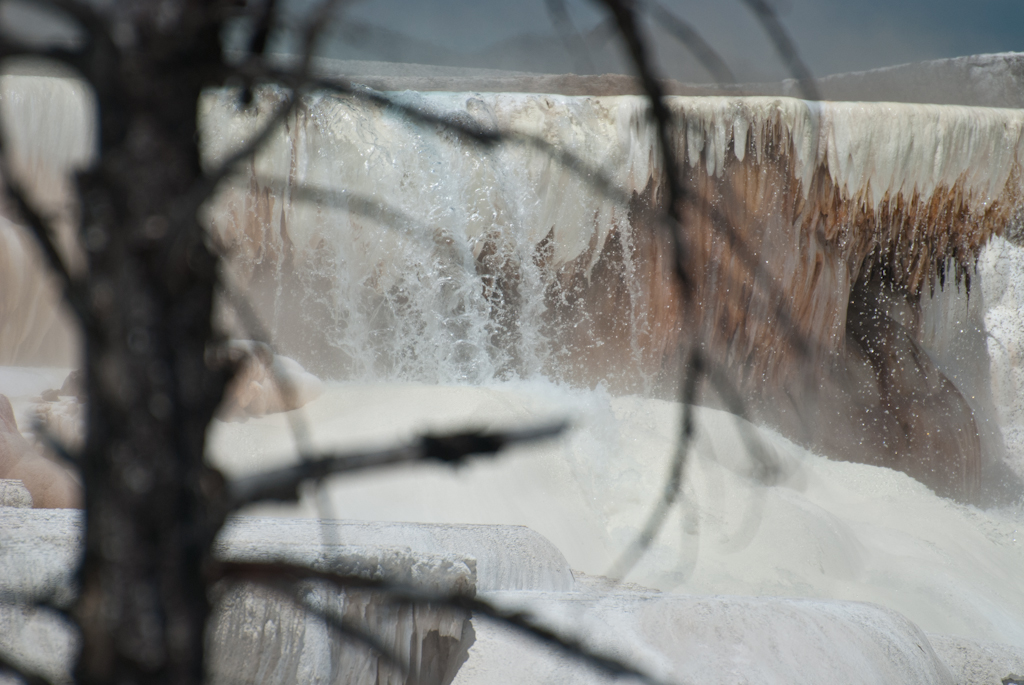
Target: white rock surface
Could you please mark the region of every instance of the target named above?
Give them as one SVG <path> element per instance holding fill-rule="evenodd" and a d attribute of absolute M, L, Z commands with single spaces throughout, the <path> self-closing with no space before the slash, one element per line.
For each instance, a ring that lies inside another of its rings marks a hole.
<path fill-rule="evenodd" d="M 1024 107 L 1024 52 L 1005 52 L 969 56 L 898 65 L 867 71 L 833 75 L 817 80 L 822 97 L 831 100 L 847 100 L 936 103 L 976 106 L 1020 108 Z M 799 96 L 799 85 L 788 79 L 778 88 L 752 88 L 757 92 L 776 93 Z"/>
<path fill-rule="evenodd" d="M 1024 649 L 1018 648 L 1005 644 L 980 642 L 947 635 L 927 635 L 935 652 L 951 670 L 957 685 L 993 685 L 1004 683 L 1008 678 L 1024 683 Z"/>
<path fill-rule="evenodd" d="M 687 467 L 683 502 L 669 514 L 664 529 L 628 579 L 649 587 L 698 595 L 764 595 L 872 602 L 896 610 L 929 632 L 1024 646 L 1024 541 L 1021 511 L 970 508 L 943 499 L 902 473 L 873 466 L 832 461 L 791 444 L 771 431 L 746 427 L 766 445 L 780 472 L 771 486 L 760 483 L 739 431 L 745 423 L 723 412 L 700 408 L 696 413 L 698 430 Z M 612 397 L 600 391 L 572 391 L 550 384 L 511 383 L 485 387 L 331 384 L 323 396 L 304 408 L 312 448 L 326 450 L 384 447 L 426 432 L 460 426 L 491 428 L 532 424 L 555 416 L 571 418 L 573 428 L 564 438 L 471 463 L 456 471 L 439 465 L 370 472 L 327 482 L 331 516 L 354 519 L 526 525 L 552 542 L 574 568 L 595 576 L 605 575 L 643 525 L 665 480 L 678 432 L 680 409 L 676 403 L 632 397 Z M 293 462 L 295 446 L 284 417 L 268 417 L 243 424 L 217 423 L 210 435 L 214 462 L 233 478 Z M 309 496 L 299 506 L 303 516 L 316 516 L 318 499 Z M 254 511 L 277 513 L 294 509 L 264 507 Z M 481 584 L 487 572 L 480 562 Z"/>
<path fill-rule="evenodd" d="M 0 604 L 0 653 L 22 668 L 47 678 L 56 685 L 71 684 L 71 668 L 79 648 L 75 631 L 69 623 L 55 613 L 45 608 L 36 609 L 12 604 L 5 601 Z M 21 685 L 21 680 L 0 673 L 0 685 Z"/>
<path fill-rule="evenodd" d="M 32 508 L 32 498 L 30 493 L 22 481 L 14 479 L 0 479 L 0 507 L 7 507 L 28 508 Z"/>
<path fill-rule="evenodd" d="M 82 528 L 83 514 L 80 510 L 4 508 L 0 510 L 0 586 L 3 592 L 21 597 L 48 597 L 60 605 L 69 603 L 73 597 L 71 574 L 79 559 L 79 542 Z"/>
<path fill-rule="evenodd" d="M 317 563 L 339 545 L 381 546 L 411 549 L 416 555 L 445 555 L 455 552 L 476 560 L 476 590 L 483 592 L 506 590 L 567 591 L 573 590 L 573 577 L 566 559 L 553 544 L 535 531 L 523 526 L 435 524 L 394 522 L 320 521 L 312 519 L 277 519 L 270 526 L 264 518 L 237 517 L 230 522 L 222 534 L 225 554 L 238 555 L 242 550 L 259 549 L 264 553 L 283 554 L 302 563 Z"/>
<path fill-rule="evenodd" d="M 1009 675 L 1023 662 L 1021 648 L 938 635 L 929 637 L 900 613 L 871 604 L 762 597 L 704 597 L 662 594 L 628 586 L 613 591 L 593 577 L 577 584 L 573 592 L 493 591 L 487 597 L 505 607 L 527 609 L 568 635 L 583 639 L 595 649 L 672 682 L 729 683 L 875 683 L 979 685 L 995 674 Z M 362 591 L 339 593 L 307 582 L 292 598 L 245 586 L 221 586 L 211 630 L 213 682 L 284 683 L 336 682 L 405 683 L 401 673 L 360 646 L 342 643 L 325 623 L 296 606 L 295 599 L 373 634 L 426 681 L 467 685 L 534 682 L 581 683 L 610 682 L 581 664 L 502 626 L 449 609 L 395 605 Z M 473 559 L 465 553 L 476 545 L 483 560 L 503 549 L 506 558 L 537 548 L 538 534 L 517 527 L 465 526 L 340 522 L 321 527 L 315 520 L 234 519 L 217 545 L 220 556 L 238 560 L 285 560 L 404 583 L 418 583 L 437 591 L 473 591 Z M 0 509 L 0 577 L 7 603 L 0 607 L 0 647 L 56 682 L 66 682 L 76 647 L 72 630 L 53 614 L 10 605 L 15 599 L 51 593 L 58 605 L 71 600 L 68 578 L 76 557 L 81 524 L 80 511 Z M 400 545 L 421 549 L 429 543 L 437 552 L 411 552 Z M 338 545 L 334 537 L 360 545 Z"/>
<path fill-rule="evenodd" d="M 529 597 L 500 597 L 512 604 L 536 607 L 547 622 L 605 652 L 640 667 L 647 674 L 667 682 L 732 685 L 738 683 L 793 685 L 819 685 L 823 683 L 952 685 L 956 682 L 918 627 L 895 612 L 871 604 L 767 598 L 614 595 L 602 598 L 561 596 Z M 551 647 L 544 647 L 510 629 L 474 619 L 476 638 L 468 659 L 456 678 L 455 685 L 510 685 L 527 682 L 570 684 L 621 682 L 585 667 Z"/>
<path fill-rule="evenodd" d="M 468 612 L 443 606 L 399 604 L 379 593 L 347 589 L 342 592 L 326 583 L 306 582 L 288 594 L 266 586 L 240 584 L 220 585 L 209 635 L 211 651 L 210 668 L 213 682 L 277 683 L 308 682 L 366 683 L 397 685 L 408 682 L 400 664 L 407 666 L 414 682 L 439 683 L 451 678 L 464 659 L 472 634 Z M 287 561 L 322 570 L 414 587 L 429 593 L 471 595 L 475 592 L 474 560 L 454 554 L 432 555 L 385 547 L 290 545 L 251 546 L 237 541 L 229 534 L 216 550 L 220 556 L 237 561 Z M 325 615 L 346 629 L 367 635 L 387 650 L 394 663 L 365 645 L 347 638 L 325 620 Z"/>
<path fill-rule="evenodd" d="M 987 335 L 987 344 L 991 365 L 991 386 L 1009 462 L 1019 475 L 1024 476 L 1024 374 L 1024 249 L 1001 238 L 996 238 L 983 250 L 978 263 L 978 270 L 982 276 L 986 310 L 984 318 Z"/>
<path fill-rule="evenodd" d="M 361 645 L 344 644 L 320 617 L 301 608 L 296 600 L 341 620 L 348 628 L 368 633 L 410 668 L 423 683 L 438 683 L 455 672 L 472 636 L 466 612 L 441 606 L 397 604 L 378 594 L 361 591 L 339 591 L 328 586 L 305 582 L 294 599 L 260 587 L 220 584 L 210 630 L 211 672 L 214 682 L 277 683 L 337 682 L 398 685 L 407 681 L 401 670 L 388 665 Z M 74 598 L 71 577 L 76 564 L 82 529 L 81 511 L 0 508 L 0 649 L 23 665 L 58 682 L 68 682 L 77 644 L 73 629 L 53 612 L 25 608 L 24 604 L 34 599 L 51 598 L 57 606 L 67 606 Z M 267 531 L 276 544 L 261 545 L 257 540 L 228 532 L 216 545 L 220 558 L 237 561 L 286 561 L 341 573 L 417 587 L 427 592 L 475 594 L 475 561 L 458 553 L 432 554 L 380 546 L 322 545 L 308 538 L 284 543 L 302 522 L 249 519 L 245 532 Z M 286 530 L 272 534 L 277 523 L 284 523 Z"/>

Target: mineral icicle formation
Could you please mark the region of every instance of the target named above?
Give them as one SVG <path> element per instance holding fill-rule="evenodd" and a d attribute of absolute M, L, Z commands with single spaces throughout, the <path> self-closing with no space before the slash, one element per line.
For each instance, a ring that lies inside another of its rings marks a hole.
<path fill-rule="evenodd" d="M 311 98 L 209 213 L 215 232 L 236 251 L 235 274 L 282 323 L 289 320 L 290 301 L 315 303 L 309 289 L 332 291 L 334 332 L 306 349 L 351 373 L 444 380 L 543 373 L 586 385 L 605 380 L 617 391 L 674 395 L 680 347 L 698 343 L 712 363 L 729 371 L 755 415 L 836 457 L 900 468 L 947 496 L 976 502 L 986 469 L 973 407 L 923 347 L 928 322 L 921 304 L 947 288 L 968 293 L 981 246 L 1016 220 L 1020 199 L 1023 113 L 1013 110 L 882 103 L 812 103 L 786 98 L 673 97 L 673 153 L 685 169 L 684 239 L 690 285 L 682 308 L 659 227 L 664 178 L 643 98 L 434 93 L 401 95 L 406 106 L 539 139 L 580 159 L 587 168 L 573 170 L 522 140 L 483 158 L 453 134 L 428 134 L 395 111 L 327 96 Z M 234 93 L 211 93 L 202 110 L 207 155 L 212 164 L 264 121 L 279 96 L 267 91 L 254 114 L 234 110 Z M 592 169 L 608 175 L 624 198 L 611 197 L 598 186 Z"/>
<path fill-rule="evenodd" d="M 205 210 L 212 232 L 231 255 L 227 281 L 252 299 L 279 347 L 315 373 L 350 378 L 397 378 L 439 382 L 471 382 L 539 374 L 579 384 L 607 383 L 614 391 L 675 396 L 681 349 L 697 343 L 711 364 L 726 371 L 752 415 L 835 457 L 901 468 L 945 495 L 976 502 L 999 448 L 985 449 L 977 425 L 987 391 L 965 395 L 932 358 L 944 352 L 924 345 L 935 292 L 969 292 L 981 246 L 1016 222 L 1021 198 L 1024 115 L 1020 110 L 884 103 L 808 102 L 782 97 L 673 97 L 673 152 L 684 171 L 683 239 L 690 285 L 683 295 L 674 283 L 659 218 L 665 192 L 663 168 L 643 98 L 496 93 L 397 93 L 396 98 L 408 107 L 515 134 L 510 143 L 487 153 L 456 133 L 414 123 L 398 110 L 325 94 L 306 97 L 272 138 Z M 267 121 L 283 94 L 263 89 L 250 109 L 240 109 L 235 91 L 209 92 L 199 111 L 205 160 L 214 166 Z M 39 306 L 8 312 L 3 325 L 27 329 Z M 57 126 L 83 131 L 84 105 L 67 108 Z M 7 78 L 7 92 L 44 92 L 30 77 Z M 551 157 L 545 145 L 580 160 L 576 169 Z M 40 138 L 41 150 L 21 157 L 48 160 L 49 138 Z"/>
<path fill-rule="evenodd" d="M 335 521 L 325 527 L 317 520 L 246 518 L 229 521 L 214 552 L 219 559 L 234 561 L 282 561 L 404 585 L 414 581 L 424 592 L 476 594 L 507 610 L 519 609 L 562 634 L 668 682 L 735 683 L 738 674 L 764 682 L 809 683 L 826 682 L 979 684 L 999 681 L 1024 665 L 1024 651 L 1016 646 L 927 633 L 899 612 L 872 603 L 774 597 L 697 596 L 659 593 L 626 584 L 613 591 L 584 576 L 574 582 L 565 561 L 545 538 L 523 527 L 392 524 Z M 435 603 L 405 604 L 365 590 L 338 590 L 314 583 L 253 586 L 226 583 L 214 588 L 214 611 L 208 636 L 210 677 L 214 682 L 281 683 L 452 683 L 462 685 L 533 682 L 608 683 L 621 681 L 588 668 L 554 647 L 485 617 Z M 83 528 L 79 512 L 0 508 L 0 590 L 19 596 L 47 596 L 59 607 L 68 602 Z M 76 644 L 75 632 L 55 611 L 6 604 L 0 607 L 0 645 L 11 658 L 58 683 L 69 683 Z M 538 556 L 570 578 L 569 585 L 553 589 L 546 579 L 494 574 L 486 592 L 478 585 L 477 560 L 487 557 L 492 568 L 529 567 Z M 319 614 L 334 616 L 351 632 L 371 639 L 410 667 L 406 674 L 361 641 L 337 637 Z M 374 546 L 331 543 L 336 532 L 347 538 L 374 537 Z M 467 544 L 479 558 L 449 550 Z"/>
<path fill-rule="evenodd" d="M 468 611 L 440 604 L 396 602 L 385 594 L 366 590 L 340 589 L 321 583 L 253 584 L 223 581 L 213 591 L 214 608 L 207 636 L 211 681 L 272 684 L 320 682 L 399 685 L 405 683 L 450 683 L 474 639 Z M 216 548 L 219 559 L 241 562 L 278 561 L 410 587 L 429 593 L 474 596 L 476 589 L 475 560 L 467 556 L 406 547 L 331 545 L 316 537 L 317 521 L 305 521 L 313 536 L 275 548 L 233 534 L 230 524 Z M 81 550 L 82 522 L 81 513 L 0 508 L 0 590 L 8 597 L 46 597 L 61 607 L 74 592 L 74 570 Z M 0 604 L 0 646 L 8 657 L 58 683 L 69 683 L 77 646 L 77 633 L 57 613 L 28 605 Z M 322 615 L 334 617 L 336 626 L 371 640 L 397 659 L 395 663 L 358 641 L 342 640 Z M 273 535 L 284 520 L 262 519 L 249 524 Z"/>

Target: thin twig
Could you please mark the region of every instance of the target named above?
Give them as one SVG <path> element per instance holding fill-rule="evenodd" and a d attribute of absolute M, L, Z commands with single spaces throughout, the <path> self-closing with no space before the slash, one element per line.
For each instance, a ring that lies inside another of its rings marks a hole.
<path fill-rule="evenodd" d="M 54 240 L 54 232 L 49 222 L 29 204 L 21 189 L 11 179 L 11 173 L 4 151 L 0 148 L 0 174 L 6 194 L 13 202 L 18 213 L 29 230 L 34 236 L 50 269 L 57 277 L 63 296 L 83 326 L 89 328 L 93 326 L 93 320 L 91 309 L 86 302 L 84 285 L 74 278 L 60 253 Z"/>
<path fill-rule="evenodd" d="M 277 354 L 268 331 L 262 323 L 253 306 L 239 289 L 228 283 L 223 274 L 220 280 L 221 292 L 241 320 L 249 339 L 266 345 L 270 350 L 272 357 L 268 370 L 273 381 L 286 403 L 290 405 L 297 396 L 297 390 L 287 372 L 272 363 Z M 284 411 L 285 415 L 296 444 L 296 449 L 302 459 L 306 459 L 311 450 L 311 430 L 300 411 Z M 226 257 L 222 251 L 221 258 Z"/>
<path fill-rule="evenodd" d="M 580 640 L 566 636 L 537 622 L 525 611 L 503 609 L 486 600 L 460 593 L 433 593 L 381 579 L 319 571 L 288 563 L 224 562 L 216 570 L 217 578 L 279 582 L 283 580 L 297 581 L 307 579 L 323 580 L 341 589 L 375 590 L 386 594 L 389 600 L 405 604 L 443 606 L 468 611 L 512 628 L 560 650 L 597 670 L 616 677 L 622 676 L 637 678 L 652 685 L 667 685 L 666 681 L 657 679 L 624 662 L 595 650 Z"/>
<path fill-rule="evenodd" d="M 277 130 L 281 124 L 292 112 L 299 100 L 295 92 L 289 92 L 277 106 L 269 119 L 255 136 L 232 153 L 213 170 L 205 175 L 200 188 L 192 192 L 195 196 L 197 205 L 207 198 L 221 181 L 236 170 L 237 165 L 249 158 L 260 150 Z"/>
<path fill-rule="evenodd" d="M 770 38 L 779 56 L 786 67 L 797 81 L 800 89 L 805 99 L 819 102 L 822 99 L 811 71 L 801 59 L 794 43 L 780 22 L 773 7 L 765 0 L 742 0 L 753 12 Z"/>
<path fill-rule="evenodd" d="M 342 636 L 367 647 L 378 654 L 384 662 L 394 667 L 404 675 L 408 675 L 411 671 L 411 664 L 400 656 L 377 636 L 361 628 L 354 622 L 340 617 L 329 611 L 319 609 L 306 600 L 296 599 L 296 604 L 308 613 L 322 619 L 332 631 Z"/>
<path fill-rule="evenodd" d="M 330 23 L 330 18 L 336 7 L 349 0 L 325 0 L 313 17 L 307 24 L 304 34 L 304 44 L 299 69 L 292 79 L 299 85 L 290 88 L 290 92 L 258 134 L 220 164 L 216 170 L 206 175 L 207 183 L 206 192 L 202 194 L 204 200 L 220 181 L 233 171 L 237 164 L 259 151 L 278 127 L 291 112 L 300 100 L 301 85 L 308 81 L 313 52 L 319 38 Z M 252 64 L 260 64 L 260 58 L 255 55 L 248 62 Z M 273 11 L 275 0 L 269 0 L 268 13 Z"/>
<path fill-rule="evenodd" d="M 661 28 L 668 32 L 687 48 L 690 52 L 711 75 L 717 83 L 734 84 L 736 80 L 733 74 L 723 59 L 692 25 L 670 11 L 663 5 L 655 0 L 648 0 L 647 5 L 652 16 Z"/>
<path fill-rule="evenodd" d="M 773 274 L 765 267 L 762 259 L 750 249 L 743 237 L 721 209 L 715 206 L 702 207 L 706 212 L 713 230 L 726 239 L 730 247 L 751 276 L 755 287 L 760 280 L 766 291 L 763 297 L 776 308 L 774 314 L 777 321 L 777 327 L 798 356 L 807 357 L 814 347 L 809 339 L 801 332 L 794 319 L 792 310 L 787 302 L 789 298 L 783 288 L 779 286 Z M 723 204 L 738 203 L 731 188 L 726 185 L 720 187 L 724 197 Z M 686 202 L 699 205 L 700 199 L 690 195 Z M 768 323 L 773 323 L 769 318 Z"/>
<path fill-rule="evenodd" d="M 307 598 L 303 598 L 294 584 L 262 578 L 253 582 L 285 598 L 304 611 L 323 620 L 332 631 L 357 643 L 361 644 L 375 652 L 386 662 L 407 675 L 411 669 L 410 664 L 399 656 L 377 636 L 370 633 L 354 622 L 338 616 L 332 612 L 314 606 Z"/>
<path fill-rule="evenodd" d="M 692 294 L 693 286 L 687 267 L 682 235 L 681 206 L 686 194 L 680 179 L 680 172 L 670 134 L 673 118 L 666 104 L 661 82 L 652 65 L 647 50 L 648 41 L 641 31 L 632 4 L 626 0 L 600 0 L 609 10 L 616 21 L 650 104 L 656 124 L 658 144 L 664 164 L 663 170 L 668 196 L 664 210 L 669 218 L 670 229 L 668 234 L 674 257 L 673 262 L 676 278 L 684 296 Z"/>
<path fill-rule="evenodd" d="M 357 192 L 336 188 L 327 188 L 305 184 L 292 185 L 285 179 L 275 177 L 263 178 L 264 185 L 271 187 L 287 187 L 289 196 L 292 201 L 322 204 L 344 210 L 350 214 L 374 220 L 391 229 L 398 229 L 410 237 L 419 241 L 425 247 L 432 247 L 436 244 L 429 240 L 430 227 L 409 214 L 388 203 Z"/>
<path fill-rule="evenodd" d="M 695 346 L 685 367 L 681 398 L 681 427 L 672 461 L 663 489 L 662 494 L 640 532 L 612 566 L 606 576 L 618 581 L 623 580 L 641 559 L 658 535 L 668 514 L 681 493 L 689 449 L 694 433 L 693 413 L 699 384 L 704 372 L 704 360 Z"/>
<path fill-rule="evenodd" d="M 333 21 L 337 21 L 337 17 L 333 16 L 338 9 L 352 1 L 350 0 L 323 0 L 313 15 L 307 22 L 304 30 L 303 45 L 301 53 L 300 73 L 306 75 L 310 73 L 310 67 L 314 52 L 321 37 Z"/>
<path fill-rule="evenodd" d="M 35 437 L 44 447 L 48 449 L 62 461 L 72 468 L 77 469 L 81 467 L 81 463 L 78 457 L 72 454 L 68 447 L 51 432 L 46 424 L 40 417 L 36 417 L 33 423 L 32 430 Z"/>
<path fill-rule="evenodd" d="M 267 43 L 277 12 L 278 0 L 265 0 L 257 11 L 255 17 L 253 29 L 249 39 L 248 52 L 253 55 L 262 55 L 266 53 Z"/>
<path fill-rule="evenodd" d="M 581 73 L 591 73 L 593 69 L 593 64 L 584 42 L 571 20 L 564 0 L 545 0 L 546 9 L 550 18 L 567 50 L 575 61 L 577 70 Z"/>
<path fill-rule="evenodd" d="M 60 62 L 77 70 L 81 68 L 82 52 L 61 48 L 40 48 L 14 39 L 8 36 L 2 36 L 0 40 L 0 60 L 16 57 L 30 57 Z"/>
<path fill-rule="evenodd" d="M 719 366 L 713 366 L 706 373 L 708 379 L 724 401 L 727 409 L 735 418 L 734 424 L 748 453 L 755 461 L 758 468 L 754 475 L 759 482 L 772 485 L 780 475 L 780 468 L 777 460 L 772 457 L 763 439 L 756 430 L 746 409 L 746 405 L 733 384 Z"/>
<path fill-rule="evenodd" d="M 459 467 L 471 456 L 492 456 L 506 446 L 533 442 L 557 437 L 569 427 L 565 421 L 531 428 L 489 433 L 481 432 L 468 432 L 443 435 L 426 435 L 417 441 L 400 447 L 376 451 L 326 455 L 306 460 L 291 466 L 239 479 L 227 485 L 232 509 L 251 503 L 264 500 L 293 501 L 298 500 L 298 488 L 304 482 L 318 482 L 329 476 L 373 468 L 436 461 Z"/>

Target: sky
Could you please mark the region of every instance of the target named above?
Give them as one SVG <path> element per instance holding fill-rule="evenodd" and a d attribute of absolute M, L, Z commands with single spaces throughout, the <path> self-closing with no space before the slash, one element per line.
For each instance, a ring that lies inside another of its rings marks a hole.
<path fill-rule="evenodd" d="M 553 73 L 631 73 L 616 36 L 597 28 L 607 19 L 598 0 L 563 0 L 584 50 L 571 50 L 553 27 L 546 0 L 351 0 L 342 3 L 344 24 L 326 39 L 322 55 L 336 58 L 404 62 Z M 1024 0 L 770 0 L 813 74 L 820 76 L 925 60 L 1004 51 L 1024 51 Z M 722 56 L 739 82 L 775 81 L 790 76 L 754 16 L 741 0 L 659 0 L 666 8 L 695 27 Z M 696 84 L 713 80 L 694 58 L 661 26 L 650 19 L 643 24 L 654 45 L 656 62 L 664 76 Z M 46 25 L 26 0 L 0 0 L 0 15 L 24 37 Z M 325 0 L 276 0 L 286 15 L 297 17 Z M 288 40 L 276 41 L 277 48 L 290 52 Z M 90 0 L 104 7 L 116 0 Z"/>
<path fill-rule="evenodd" d="M 569 52 L 552 27 L 544 0 L 361 0 L 348 6 L 346 17 L 352 25 L 332 41 L 332 56 L 351 59 L 375 59 L 552 72 L 622 71 L 626 68 L 615 40 L 593 41 L 584 57 Z M 797 44 L 802 57 L 816 75 L 863 70 L 901 63 L 990 52 L 1024 51 L 1024 0 L 861 0 L 854 2 L 835 0 L 773 0 L 781 20 Z M 788 75 L 750 11 L 740 0 L 661 0 L 667 8 L 696 27 L 723 57 L 740 81 L 774 80 Z M 708 81 L 708 75 L 659 26 L 647 22 L 663 72 L 679 80 Z M 602 20 L 597 3 L 587 0 L 564 0 L 578 34 L 585 35 Z"/>

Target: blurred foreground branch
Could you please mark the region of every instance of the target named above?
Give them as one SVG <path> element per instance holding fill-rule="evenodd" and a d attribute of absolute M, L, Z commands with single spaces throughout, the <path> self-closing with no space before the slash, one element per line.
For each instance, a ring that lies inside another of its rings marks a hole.
<path fill-rule="evenodd" d="M 308 481 L 318 482 L 328 476 L 376 468 L 434 461 L 458 467 L 472 456 L 494 456 L 505 447 L 526 444 L 556 437 L 568 429 L 568 422 L 563 422 L 501 432 L 465 432 L 442 435 L 427 435 L 407 445 L 384 450 L 315 457 L 306 454 L 301 463 L 237 480 L 228 484 L 229 500 L 232 510 L 259 500 L 297 501 L 301 484 Z"/>
<path fill-rule="evenodd" d="M 544 625 L 524 611 L 504 609 L 487 600 L 460 593 L 434 593 L 377 578 L 332 573 L 281 562 L 231 562 L 220 564 L 210 582 L 224 579 L 269 583 L 298 582 L 304 580 L 324 581 L 340 590 L 371 590 L 383 593 L 389 601 L 411 605 L 424 604 L 464 610 L 508 626 L 543 643 L 554 647 L 597 671 L 613 677 L 630 677 L 652 685 L 669 685 L 665 681 L 659 680 L 624 662 L 594 649 L 583 640 L 571 637 Z"/>

